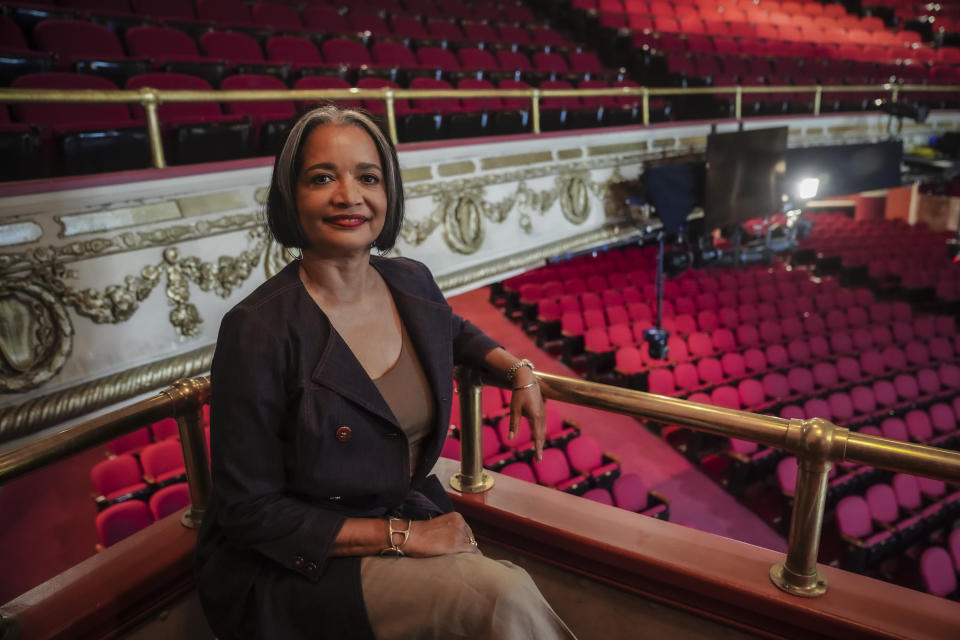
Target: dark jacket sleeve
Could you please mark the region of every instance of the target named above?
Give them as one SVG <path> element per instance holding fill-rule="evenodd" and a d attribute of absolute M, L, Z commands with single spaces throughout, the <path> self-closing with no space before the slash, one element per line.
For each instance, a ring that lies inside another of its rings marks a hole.
<path fill-rule="evenodd" d="M 485 334 L 477 327 L 470 322 L 451 311 L 454 360 L 455 364 L 465 364 L 477 367 L 482 366 L 484 357 L 491 351 L 501 345 Z M 443 294 L 426 265 L 422 265 L 428 284 L 431 289 L 431 297 L 444 305 L 449 306 Z"/>
<path fill-rule="evenodd" d="M 229 545 L 239 549 L 252 550 L 315 581 L 319 579 L 333 543 L 345 519 L 343 515 L 314 506 L 285 493 L 284 439 L 294 437 L 284 433 L 288 389 L 287 348 L 275 327 L 270 329 L 254 309 L 238 308 L 227 315 L 222 322 L 211 372 L 211 452 L 215 499 L 218 503 L 217 522 Z"/>

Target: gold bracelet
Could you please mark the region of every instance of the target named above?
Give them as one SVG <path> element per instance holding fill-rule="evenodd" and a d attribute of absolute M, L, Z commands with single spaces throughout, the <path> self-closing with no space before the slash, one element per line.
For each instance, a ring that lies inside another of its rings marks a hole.
<path fill-rule="evenodd" d="M 528 384 L 517 387 L 513 387 L 511 391 L 517 391 L 529 388 L 534 386 L 538 384 L 536 380 L 534 380 L 534 381 Z"/>
<path fill-rule="evenodd" d="M 407 542 L 410 536 L 412 525 L 412 520 L 408 519 L 406 530 L 395 529 L 393 524 L 394 520 L 401 521 L 401 519 L 391 517 L 387 519 L 388 523 L 388 539 L 390 547 L 383 549 L 379 552 L 379 556 L 394 555 L 399 558 L 406 555 L 401 549 Z M 394 541 L 394 534 L 402 534 L 402 539 L 398 545 Z"/>
<path fill-rule="evenodd" d="M 506 377 L 507 381 L 512 383 L 518 370 L 523 367 L 528 367 L 532 371 L 536 370 L 533 364 L 530 360 L 524 358 L 517 361 L 506 371 Z"/>

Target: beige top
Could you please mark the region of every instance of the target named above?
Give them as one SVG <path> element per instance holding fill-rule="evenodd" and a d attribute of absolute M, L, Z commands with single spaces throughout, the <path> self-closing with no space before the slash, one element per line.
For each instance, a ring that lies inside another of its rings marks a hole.
<path fill-rule="evenodd" d="M 375 384 L 406 435 L 410 449 L 410 474 L 413 475 L 420 456 L 422 442 L 432 429 L 435 416 L 433 392 L 405 328 L 401 322 L 402 336 L 401 351 L 397 361 L 386 373 L 374 380 Z"/>

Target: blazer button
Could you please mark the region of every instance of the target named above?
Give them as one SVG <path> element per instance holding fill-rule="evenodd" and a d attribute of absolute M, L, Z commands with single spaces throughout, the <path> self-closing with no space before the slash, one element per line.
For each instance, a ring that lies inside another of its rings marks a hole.
<path fill-rule="evenodd" d="M 298 555 L 294 558 L 293 563 L 293 567 L 298 569 L 304 566 L 305 560 L 303 557 Z"/>
<path fill-rule="evenodd" d="M 352 431 L 350 427 L 346 426 L 339 426 L 336 430 L 335 435 L 336 439 L 342 442 L 346 442 L 350 440 L 352 436 Z"/>

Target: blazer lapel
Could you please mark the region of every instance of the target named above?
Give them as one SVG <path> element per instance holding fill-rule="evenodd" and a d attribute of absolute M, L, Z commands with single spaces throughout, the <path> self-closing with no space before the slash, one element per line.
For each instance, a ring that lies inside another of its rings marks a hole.
<path fill-rule="evenodd" d="M 440 445 L 446 433 L 452 392 L 451 313 L 449 307 L 418 295 L 404 278 L 395 277 L 388 261 L 375 259 L 372 263 L 387 283 L 400 316 L 414 345 L 421 364 L 434 392 L 434 407 L 437 424 L 424 444 L 425 458 L 429 459 L 435 446 Z M 400 425 L 377 388 L 346 343 L 333 327 L 329 320 L 304 289 L 302 293 L 305 303 L 321 316 L 323 324 L 328 328 L 328 338 L 311 378 L 316 383 L 324 386 L 370 411 L 400 429 Z"/>

